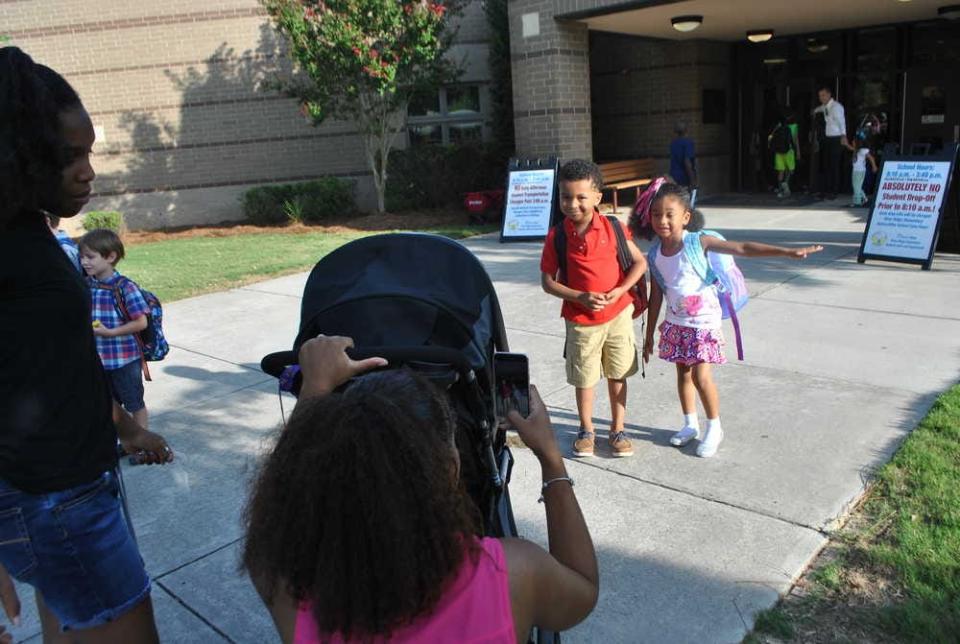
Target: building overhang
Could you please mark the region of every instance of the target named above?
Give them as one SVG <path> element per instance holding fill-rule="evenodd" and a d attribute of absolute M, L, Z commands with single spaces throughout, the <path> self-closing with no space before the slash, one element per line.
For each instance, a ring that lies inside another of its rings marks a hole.
<path fill-rule="evenodd" d="M 639 0 L 620 2 L 597 0 L 595 8 L 580 9 L 554 14 L 557 19 L 583 22 L 592 30 L 663 39 L 680 40 L 700 39 L 731 42 L 745 41 L 747 30 L 772 29 L 776 36 L 814 33 L 869 26 L 905 23 L 938 19 L 937 8 L 953 4 L 958 0 L 817 0 L 813 1 L 795 0 Z M 697 29 L 684 33 L 672 28 L 671 18 L 685 15 L 703 16 L 703 22 Z M 572 4 L 569 0 L 559 5 Z"/>

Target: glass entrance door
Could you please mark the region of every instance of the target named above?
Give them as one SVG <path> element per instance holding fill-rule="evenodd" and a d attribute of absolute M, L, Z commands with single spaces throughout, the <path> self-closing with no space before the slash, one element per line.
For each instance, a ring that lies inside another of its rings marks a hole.
<path fill-rule="evenodd" d="M 906 152 L 930 152 L 940 150 L 947 143 L 960 142 L 960 79 L 952 69 L 940 67 L 925 67 L 908 70 L 905 79 L 905 99 L 904 120 L 902 130 L 901 149 Z"/>

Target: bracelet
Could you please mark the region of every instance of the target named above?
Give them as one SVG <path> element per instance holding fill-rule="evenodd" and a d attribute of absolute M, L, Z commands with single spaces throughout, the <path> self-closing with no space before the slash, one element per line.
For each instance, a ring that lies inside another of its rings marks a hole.
<path fill-rule="evenodd" d="M 551 484 L 564 481 L 569 483 L 572 488 L 575 484 L 574 481 L 570 476 L 565 476 L 548 480 L 542 483 L 541 494 L 538 500 L 538 503 L 543 503 L 545 499 L 544 494 L 547 489 Z"/>

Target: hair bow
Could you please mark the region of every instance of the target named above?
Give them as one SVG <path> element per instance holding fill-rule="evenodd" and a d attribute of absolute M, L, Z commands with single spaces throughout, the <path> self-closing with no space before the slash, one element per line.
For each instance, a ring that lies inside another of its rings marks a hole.
<path fill-rule="evenodd" d="M 650 222 L 650 209 L 653 201 L 660 188 L 665 182 L 665 177 L 657 177 L 640 196 L 636 204 L 634 211 L 634 215 L 638 218 L 641 228 L 645 228 L 649 226 Z"/>

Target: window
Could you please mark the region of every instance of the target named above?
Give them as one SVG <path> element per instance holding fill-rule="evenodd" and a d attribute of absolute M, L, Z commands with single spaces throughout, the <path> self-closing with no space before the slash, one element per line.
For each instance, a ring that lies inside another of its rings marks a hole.
<path fill-rule="evenodd" d="M 471 116 L 476 117 L 480 115 L 480 106 L 479 87 L 475 86 L 468 86 L 470 87 L 447 88 L 446 93 L 448 112 L 449 116 Z"/>
<path fill-rule="evenodd" d="M 465 85 L 441 88 L 438 92 L 419 96 L 411 100 L 408 110 L 408 128 L 409 144 L 413 146 L 425 144 L 459 144 L 483 140 L 485 136 L 485 126 L 482 105 L 483 88 L 478 85 Z"/>
<path fill-rule="evenodd" d="M 425 94 L 420 93 L 416 95 L 412 98 L 408 107 L 408 115 L 412 117 L 417 117 L 421 116 L 428 117 L 435 117 L 441 114 L 439 94 L 435 93 Z"/>
<path fill-rule="evenodd" d="M 441 127 L 438 123 L 437 125 L 426 125 L 410 126 L 408 131 L 411 145 L 418 145 L 430 143 L 442 143 L 442 132 Z"/>
<path fill-rule="evenodd" d="M 858 73 L 888 74 L 891 70 L 896 69 L 896 56 L 897 34 L 895 28 L 890 27 L 867 29 L 859 31 L 857 35 L 857 69 Z"/>
<path fill-rule="evenodd" d="M 917 66 L 956 65 L 960 60 L 960 30 L 952 24 L 945 21 L 939 21 L 935 23 L 918 24 L 911 27 L 911 47 L 910 64 Z"/>

